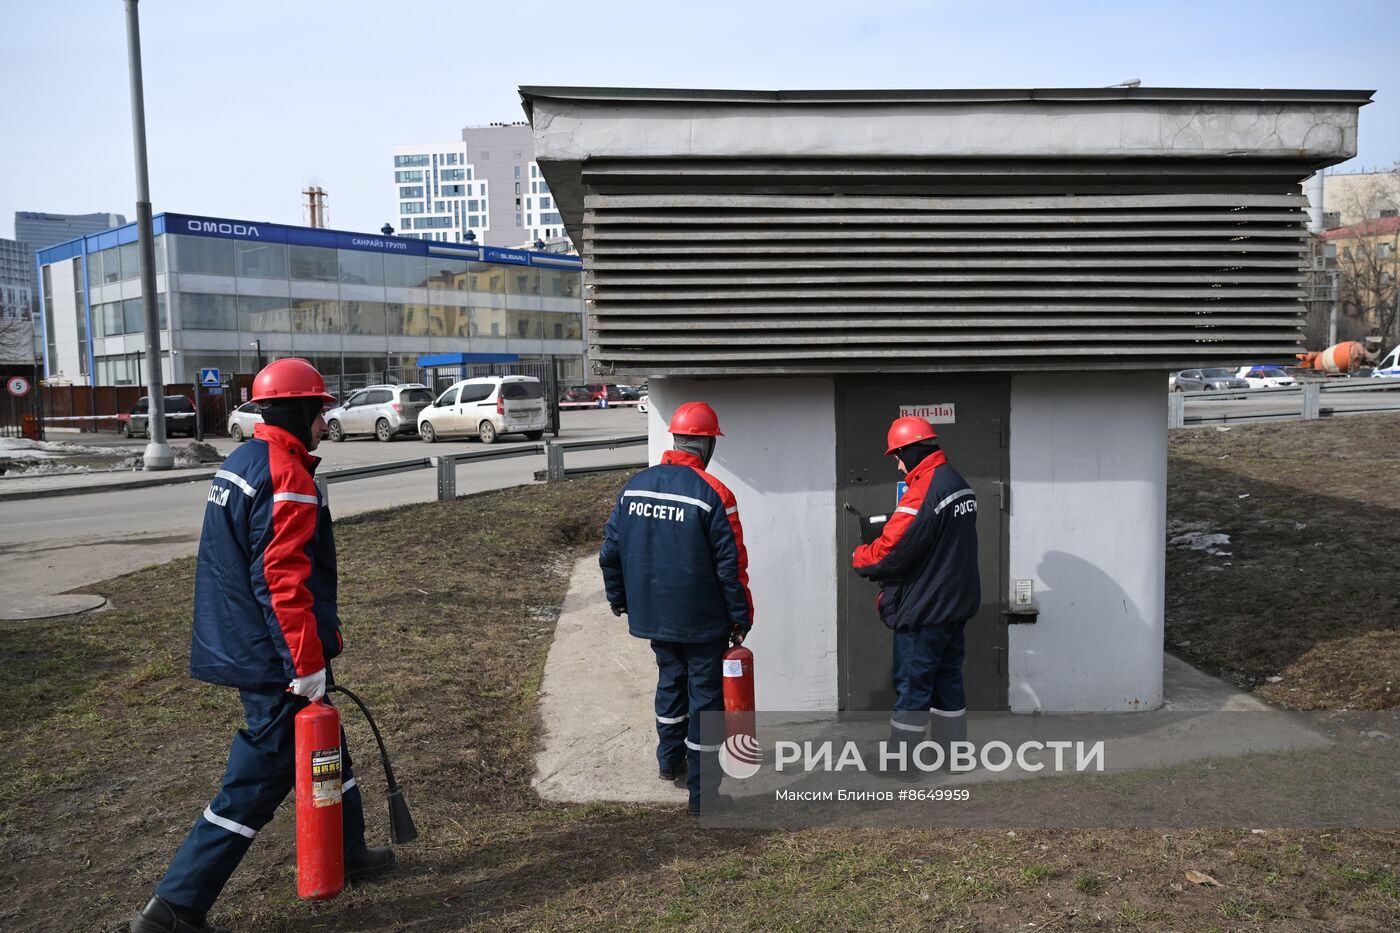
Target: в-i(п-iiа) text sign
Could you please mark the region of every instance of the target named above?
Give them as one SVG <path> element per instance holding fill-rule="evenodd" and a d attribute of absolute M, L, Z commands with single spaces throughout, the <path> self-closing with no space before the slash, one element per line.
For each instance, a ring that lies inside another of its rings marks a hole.
<path fill-rule="evenodd" d="M 932 424 L 950 424 L 955 423 L 955 407 L 953 403 L 925 403 L 921 404 L 900 404 L 898 417 L 920 417 L 926 419 Z"/>

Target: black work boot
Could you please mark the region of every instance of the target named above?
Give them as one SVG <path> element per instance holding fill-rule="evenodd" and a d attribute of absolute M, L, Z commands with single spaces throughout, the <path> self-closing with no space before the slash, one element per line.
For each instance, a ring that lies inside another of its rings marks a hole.
<path fill-rule="evenodd" d="M 204 913 L 173 904 L 157 896 L 152 898 L 144 908 L 134 916 L 130 924 L 131 933 L 232 933 L 226 928 L 207 925 Z"/>
<path fill-rule="evenodd" d="M 396 860 L 392 846 L 368 848 L 355 855 L 347 855 L 345 859 L 345 879 L 347 883 L 354 883 L 371 879 L 380 876 L 392 868 Z"/>
<path fill-rule="evenodd" d="M 687 772 L 687 763 L 685 759 L 681 759 L 678 763 L 672 764 L 668 766 L 659 766 L 658 773 L 659 780 L 674 782 Z"/>

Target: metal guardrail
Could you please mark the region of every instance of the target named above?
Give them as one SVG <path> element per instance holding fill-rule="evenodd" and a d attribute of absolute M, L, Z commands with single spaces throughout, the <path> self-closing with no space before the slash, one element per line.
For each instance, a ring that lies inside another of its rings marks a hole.
<path fill-rule="evenodd" d="M 1210 424 L 1238 423 L 1273 420 L 1310 420 L 1337 415 L 1400 412 L 1400 380 L 1358 379 L 1331 383 L 1320 381 L 1302 383 L 1289 387 L 1177 392 L 1168 395 L 1168 428 Z M 1288 404 L 1285 410 L 1277 410 L 1185 415 L 1186 401 L 1220 401 L 1267 398 L 1272 396 Z M 1382 392 L 1374 406 L 1335 408 L 1323 404 L 1324 396 L 1337 396 Z"/>
<path fill-rule="evenodd" d="M 323 498 L 329 501 L 329 485 L 428 469 L 437 469 L 437 501 L 451 501 L 456 498 L 456 471 L 458 466 L 468 463 L 545 455 L 548 463 L 548 481 L 555 482 L 574 476 L 647 466 L 643 463 L 571 468 L 564 468 L 564 454 L 569 451 L 608 450 L 631 446 L 645 445 L 648 441 L 647 435 L 631 435 L 622 437 L 587 441 L 539 442 L 492 449 L 401 460 L 329 471 L 318 475 L 316 481 Z"/>

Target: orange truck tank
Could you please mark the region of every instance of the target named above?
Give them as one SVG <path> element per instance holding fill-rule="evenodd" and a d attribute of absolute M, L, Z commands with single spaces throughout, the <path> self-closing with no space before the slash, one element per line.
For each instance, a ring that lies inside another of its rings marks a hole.
<path fill-rule="evenodd" d="M 1297 355 L 1300 367 L 1332 374 L 1339 374 L 1351 372 L 1368 363 L 1373 362 L 1376 354 L 1369 352 L 1360 341 L 1342 341 L 1320 352 L 1312 351 Z"/>

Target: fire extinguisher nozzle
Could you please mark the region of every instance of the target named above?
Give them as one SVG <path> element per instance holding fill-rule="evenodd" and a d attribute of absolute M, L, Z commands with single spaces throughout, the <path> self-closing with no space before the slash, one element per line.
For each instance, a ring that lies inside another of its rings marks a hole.
<path fill-rule="evenodd" d="M 412 817 L 407 803 L 401 788 L 395 788 L 388 794 L 389 816 L 391 837 L 393 844 L 403 844 L 411 842 L 418 838 L 418 831 Z"/>

